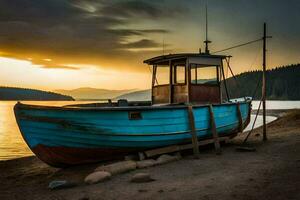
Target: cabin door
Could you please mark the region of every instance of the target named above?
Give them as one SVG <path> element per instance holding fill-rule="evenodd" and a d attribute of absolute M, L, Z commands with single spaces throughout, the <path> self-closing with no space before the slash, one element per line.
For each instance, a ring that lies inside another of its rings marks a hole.
<path fill-rule="evenodd" d="M 186 68 L 185 63 L 183 64 L 175 64 L 171 67 L 173 67 L 172 73 L 173 71 L 172 82 L 172 93 L 171 91 L 172 97 L 172 103 L 183 103 L 187 102 L 188 98 L 188 90 L 186 76 L 187 71 Z"/>
<path fill-rule="evenodd" d="M 170 79 L 170 70 L 169 65 L 156 65 L 154 66 L 153 67 L 152 87 L 152 103 L 155 104 L 164 104 L 169 103 L 170 97 L 170 83 L 169 85 Z"/>

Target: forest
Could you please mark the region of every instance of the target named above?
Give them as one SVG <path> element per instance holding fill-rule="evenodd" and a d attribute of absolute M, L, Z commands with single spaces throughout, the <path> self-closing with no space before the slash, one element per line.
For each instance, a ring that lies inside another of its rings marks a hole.
<path fill-rule="evenodd" d="M 266 71 L 266 94 L 268 100 L 300 100 L 300 64 L 291 64 L 293 65 L 283 66 L 272 69 Z M 239 74 L 237 76 L 226 79 L 226 81 L 228 88 L 229 98 L 235 98 L 247 96 L 252 97 L 257 100 L 261 98 L 262 78 L 262 71 L 251 71 Z M 226 95 L 224 88 L 224 82 L 223 85 L 223 95 Z"/>
<path fill-rule="evenodd" d="M 75 100 L 70 96 L 64 95 L 52 92 L 44 91 L 40 90 L 23 88 L 11 87 L 2 87 L 4 86 L 0 87 L 0 100 L 27 100 L 38 101 L 42 100 L 45 101 L 64 100 Z"/>

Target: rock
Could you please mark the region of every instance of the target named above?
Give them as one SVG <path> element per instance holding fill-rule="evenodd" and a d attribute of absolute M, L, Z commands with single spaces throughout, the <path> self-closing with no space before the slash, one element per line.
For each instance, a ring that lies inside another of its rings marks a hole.
<path fill-rule="evenodd" d="M 153 179 L 152 179 L 148 173 L 138 173 L 134 175 L 133 175 L 131 179 L 131 182 L 139 183 L 150 182 L 155 180 Z"/>
<path fill-rule="evenodd" d="M 138 152 L 139 160 L 141 161 L 146 159 L 144 158 L 146 158 L 144 153 L 142 152 Z"/>
<path fill-rule="evenodd" d="M 61 189 L 69 188 L 77 186 L 77 184 L 75 183 L 69 182 L 65 180 L 54 180 L 56 181 L 51 181 L 48 186 L 48 188 L 52 190 Z"/>
<path fill-rule="evenodd" d="M 178 160 L 182 157 L 177 156 L 173 156 L 165 154 L 161 155 L 156 161 L 157 164 L 163 164 L 174 161 Z"/>
<path fill-rule="evenodd" d="M 257 149 L 253 147 L 243 146 L 238 146 L 240 147 L 236 147 L 236 151 L 243 152 L 255 152 L 256 150 Z"/>
<path fill-rule="evenodd" d="M 148 192 L 148 190 L 144 189 L 139 189 L 138 192 Z"/>
<path fill-rule="evenodd" d="M 155 160 L 153 159 L 146 159 L 148 160 L 137 161 L 136 164 L 137 164 L 137 168 L 145 168 L 153 166 L 157 164 Z"/>
<path fill-rule="evenodd" d="M 124 158 L 125 161 L 131 161 L 129 160 L 133 161 L 138 159 L 138 156 L 136 155 L 126 155 Z"/>
<path fill-rule="evenodd" d="M 107 165 L 101 166 L 95 169 L 95 171 L 105 171 L 111 173 L 113 175 L 123 173 L 132 170 L 136 169 L 136 167 L 137 165 L 135 161 L 122 161 L 120 162 L 119 162 Z"/>
<path fill-rule="evenodd" d="M 84 179 L 85 183 L 90 184 L 94 184 L 107 180 L 111 178 L 111 173 L 104 171 L 98 171 L 90 174 Z"/>
<path fill-rule="evenodd" d="M 82 195 L 82 196 L 77 199 L 80 200 L 89 200 L 90 199 L 89 196 L 85 195 Z"/>

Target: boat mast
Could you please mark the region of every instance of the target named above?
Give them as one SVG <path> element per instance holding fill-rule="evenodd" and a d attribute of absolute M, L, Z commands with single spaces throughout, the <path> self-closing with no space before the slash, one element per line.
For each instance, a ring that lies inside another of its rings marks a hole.
<path fill-rule="evenodd" d="M 212 42 L 208 40 L 208 23 L 207 8 L 207 3 L 205 7 L 206 11 L 206 40 L 204 41 L 205 45 L 205 54 L 209 54 L 208 43 L 210 43 Z"/>

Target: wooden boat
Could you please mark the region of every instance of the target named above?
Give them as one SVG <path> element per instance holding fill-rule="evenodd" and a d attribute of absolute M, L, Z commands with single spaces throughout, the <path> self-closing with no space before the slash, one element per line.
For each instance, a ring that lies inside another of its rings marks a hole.
<path fill-rule="evenodd" d="M 212 131 L 210 121 L 210 108 L 212 108 L 218 136 L 234 136 L 249 123 L 251 110 L 251 99 L 245 98 L 236 102 L 223 97 L 221 85 L 225 83 L 224 77 L 223 62 L 226 56 L 220 55 L 211 55 L 207 53 L 195 53 L 193 54 L 173 54 L 154 57 L 143 62 L 153 66 L 152 93 L 152 98 L 150 102 L 129 102 L 122 100 L 115 102 L 77 105 L 61 107 L 29 105 L 17 103 L 14 108 L 16 119 L 20 130 L 25 141 L 38 158 L 52 166 L 58 167 L 95 162 L 121 157 L 129 153 L 166 146 L 187 143 L 191 141 L 191 131 L 189 115 L 189 108 L 192 108 L 196 135 L 198 140 L 212 138 Z M 168 74 L 168 79 L 160 76 Z"/>

